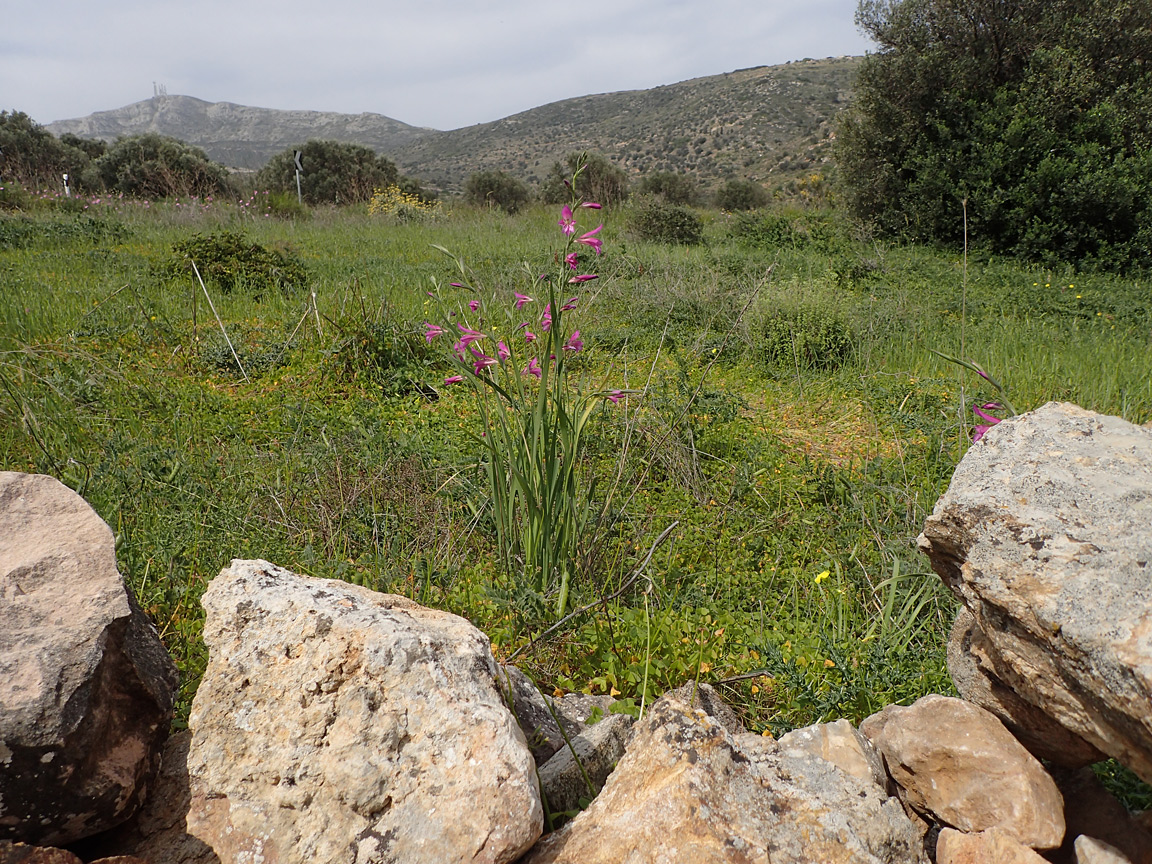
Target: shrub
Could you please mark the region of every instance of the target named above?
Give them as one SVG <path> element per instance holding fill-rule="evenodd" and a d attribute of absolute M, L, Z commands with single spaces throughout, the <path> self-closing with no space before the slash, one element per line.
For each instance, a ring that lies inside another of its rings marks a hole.
<path fill-rule="evenodd" d="M 629 231 L 639 239 L 654 242 L 689 244 L 699 243 L 703 235 L 703 226 L 700 217 L 688 207 L 673 204 L 654 198 L 647 198 L 632 205 L 629 211 L 627 220 Z"/>
<path fill-rule="evenodd" d="M 764 206 L 768 203 L 769 195 L 762 185 L 749 180 L 734 179 L 726 182 L 714 195 L 715 206 L 720 209 L 731 212 L 751 210 Z"/>
<path fill-rule="evenodd" d="M 541 197 L 546 204 L 564 204 L 574 195 L 584 200 L 597 202 L 606 206 L 622 203 L 627 198 L 629 190 L 627 177 L 623 170 L 599 154 L 573 152 L 568 155 L 563 163 L 554 163 L 542 187 Z M 570 189 L 571 179 L 575 174 L 576 190 Z"/>
<path fill-rule="evenodd" d="M 308 205 L 363 203 L 369 201 L 377 190 L 396 185 L 400 178 L 395 164 L 365 146 L 337 141 L 312 140 L 300 147 L 303 170 L 301 174 L 301 196 Z M 257 174 L 256 181 L 258 187 L 296 195 L 295 148 L 290 148 L 272 157 Z"/>
<path fill-rule="evenodd" d="M 812 248 L 824 251 L 836 251 L 848 244 L 842 226 L 830 212 L 810 210 L 775 211 L 739 214 L 731 225 L 732 236 L 748 245 L 766 249 L 789 248 L 798 250 Z"/>
<path fill-rule="evenodd" d="M 640 183 L 639 192 L 660 197 L 669 204 L 688 205 L 694 205 L 699 202 L 700 196 L 695 179 L 688 175 L 674 172 L 657 172 L 643 176 Z"/>
<path fill-rule="evenodd" d="M 523 182 L 501 171 L 483 171 L 471 175 L 465 185 L 464 198 L 466 203 L 480 207 L 498 207 L 509 214 L 515 213 L 531 199 L 529 189 Z"/>
<path fill-rule="evenodd" d="M 369 203 L 369 214 L 391 216 L 403 222 L 416 221 L 426 221 L 438 218 L 441 214 L 441 208 L 437 201 L 425 202 L 415 195 L 404 192 L 395 184 L 384 189 L 376 190 Z"/>
<path fill-rule="evenodd" d="M 791 370 L 796 368 L 829 370 L 841 366 L 851 358 L 854 345 L 854 335 L 849 325 L 833 312 L 819 306 L 802 306 L 794 309 L 779 309 L 768 312 L 759 323 L 759 353 L 767 364 L 781 370 Z"/>
<path fill-rule="evenodd" d="M 205 197 L 228 189 L 228 176 L 225 167 L 211 161 L 203 151 L 170 137 L 147 133 L 117 140 L 92 166 L 92 173 L 108 190 L 139 197 L 156 198 L 191 196 Z"/>
<path fill-rule="evenodd" d="M 81 187 L 83 175 L 90 162 L 90 155 L 84 150 L 60 141 L 24 113 L 2 111 L 0 115 L 0 149 L 3 153 L 0 163 L 0 179 L 7 185 L 14 182 L 30 190 L 49 189 L 61 190 L 63 173 L 68 173 L 71 187 L 76 190 Z"/>
<path fill-rule="evenodd" d="M 221 231 L 209 234 L 197 233 L 187 240 L 175 242 L 172 247 L 172 259 L 165 269 L 168 275 L 193 275 L 192 261 L 206 283 L 211 281 L 226 294 L 239 287 L 247 288 L 255 297 L 259 297 L 267 287 L 285 290 L 304 288 L 308 280 L 307 270 L 294 257 L 283 251 L 267 248 L 250 241 L 240 232 Z"/>

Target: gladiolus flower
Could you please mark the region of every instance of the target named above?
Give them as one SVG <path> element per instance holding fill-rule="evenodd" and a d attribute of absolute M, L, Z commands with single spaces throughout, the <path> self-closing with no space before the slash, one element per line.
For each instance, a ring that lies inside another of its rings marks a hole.
<path fill-rule="evenodd" d="M 514 291 L 514 294 L 516 301 L 514 305 L 517 310 L 521 309 L 527 302 L 534 302 L 534 298 Z"/>
<path fill-rule="evenodd" d="M 482 333 L 465 327 L 461 324 L 456 324 L 462 335 L 460 341 L 466 346 L 487 336 Z"/>
<path fill-rule="evenodd" d="M 455 375 L 444 378 L 444 385 L 449 385 L 462 382 L 464 377 L 461 375 Z"/>
<path fill-rule="evenodd" d="M 533 356 L 521 374 L 530 374 L 539 379 L 541 378 L 542 372 L 539 366 L 538 359 Z"/>
<path fill-rule="evenodd" d="M 570 236 L 575 233 L 576 227 L 575 221 L 572 210 L 568 205 L 564 205 L 560 219 L 558 223 L 562 231 L 565 235 Z"/>
<path fill-rule="evenodd" d="M 467 350 L 468 344 L 461 340 L 458 340 L 453 346 L 453 352 L 462 362 L 465 358 L 465 355 Z"/>
<path fill-rule="evenodd" d="M 606 399 L 616 405 L 625 395 L 623 392 L 624 391 L 616 390 L 609 393 L 605 396 Z"/>
<path fill-rule="evenodd" d="M 498 344 L 498 348 L 497 355 L 500 361 L 501 362 L 505 362 L 511 357 L 511 353 L 506 344 L 501 340 Z"/>
<path fill-rule="evenodd" d="M 525 340 L 527 343 L 531 343 L 535 341 L 538 337 L 533 332 L 526 330 L 525 333 Z"/>
<path fill-rule="evenodd" d="M 466 284 L 456 282 L 452 282 L 451 281 L 450 286 L 458 288 L 467 288 Z"/>
<path fill-rule="evenodd" d="M 568 281 L 569 284 L 577 284 L 597 279 L 599 275 L 593 274 L 583 274 L 570 278 Z"/>
<path fill-rule="evenodd" d="M 578 297 L 572 297 L 561 307 L 561 311 L 569 311 L 575 308 L 578 301 Z"/>
<path fill-rule="evenodd" d="M 997 410 L 1002 410 L 1003 406 L 999 403 L 995 402 L 988 402 L 980 406 L 972 405 L 972 410 L 976 415 L 986 422 L 975 426 L 973 432 L 973 442 L 979 441 L 993 426 L 1001 422 L 1001 419 L 985 412 Z"/>
<path fill-rule="evenodd" d="M 473 351 L 475 358 L 474 365 L 474 374 L 479 375 L 483 369 L 496 365 L 499 362 L 494 358 L 485 355 L 481 352 Z"/>
<path fill-rule="evenodd" d="M 602 206 L 598 203 L 592 202 L 585 202 L 580 205 L 582 208 L 599 210 Z"/>
<path fill-rule="evenodd" d="M 578 330 L 575 330 L 562 348 L 566 351 L 579 352 L 583 347 L 583 340 L 580 339 L 580 334 Z"/>
<path fill-rule="evenodd" d="M 598 256 L 602 251 L 602 240 L 594 236 L 603 228 L 602 224 L 578 238 L 574 242 L 589 246 L 593 249 Z"/>
<path fill-rule="evenodd" d="M 565 260 L 570 270 L 576 270 L 578 266 L 577 252 L 570 252 L 565 256 Z"/>
<path fill-rule="evenodd" d="M 476 312 L 480 305 L 480 301 L 476 300 L 472 300 L 467 304 L 472 312 Z"/>
<path fill-rule="evenodd" d="M 544 332 L 548 332 L 551 328 L 552 320 L 551 307 L 549 306 L 544 313 L 541 320 L 541 327 Z"/>
<path fill-rule="evenodd" d="M 428 322 L 424 322 L 427 329 L 425 335 L 426 341 L 430 344 L 436 336 L 442 335 L 445 331 L 440 326 L 433 325 Z"/>

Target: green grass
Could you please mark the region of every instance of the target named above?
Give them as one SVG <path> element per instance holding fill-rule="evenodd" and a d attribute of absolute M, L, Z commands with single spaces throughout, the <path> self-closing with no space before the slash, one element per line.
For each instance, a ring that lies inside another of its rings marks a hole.
<path fill-rule="evenodd" d="M 963 298 L 963 264 L 953 252 L 878 246 L 839 226 L 809 243 L 734 236 L 730 218 L 705 211 L 705 240 L 695 247 L 644 244 L 625 235 L 626 214 L 604 212 L 605 254 L 576 316 L 587 345 L 572 373 L 647 394 L 594 414 L 584 470 L 613 494 L 570 605 L 579 606 L 620 587 L 673 519 L 680 522 L 632 589 L 531 647 L 517 660 L 548 687 L 615 692 L 636 704 L 688 679 L 717 682 L 753 729 L 783 729 L 841 715 L 857 721 L 884 704 L 950 690 L 942 653 L 955 605 L 915 548 L 915 537 L 969 442 L 970 402 L 993 398 L 983 383 L 930 352 L 963 353 L 1003 381 L 1020 411 L 1060 398 L 1140 423 L 1152 419 L 1152 297 L 1147 282 L 1037 270 L 974 254 Z M 0 225 L 0 468 L 52 474 L 85 496 L 116 533 L 118 562 L 184 674 L 178 721 L 182 724 L 205 662 L 199 598 L 209 580 L 234 557 L 262 557 L 300 572 L 397 592 L 468 617 L 491 636 L 499 657 L 527 644 L 552 621 L 538 599 L 501 570 L 474 446 L 466 436 L 476 419 L 463 393 L 443 388 L 444 367 L 421 337 L 430 278 L 455 278 L 433 242 L 464 256 L 488 284 L 519 288 L 521 261 L 546 269 L 558 244 L 557 213 L 537 208 L 515 217 L 465 210 L 425 225 L 388 222 L 357 211 L 321 211 L 297 221 L 245 217 L 234 208 L 122 204 Z M 171 272 L 172 244 L 224 228 L 293 257 L 310 274 L 306 290 L 208 290 L 247 375 L 243 377 L 198 285 Z"/>

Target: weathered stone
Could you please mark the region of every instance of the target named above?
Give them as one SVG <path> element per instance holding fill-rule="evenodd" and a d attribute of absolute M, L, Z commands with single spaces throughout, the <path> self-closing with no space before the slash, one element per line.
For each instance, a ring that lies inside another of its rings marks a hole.
<path fill-rule="evenodd" d="M 971 613 L 961 606 L 951 632 L 947 649 L 947 663 L 950 675 L 958 691 L 964 699 L 993 713 L 1033 755 L 1061 766 L 1076 768 L 1103 760 L 1107 757 L 1093 746 L 1052 719 L 1040 709 L 1023 699 L 993 676 L 989 668 L 990 646 Z"/>
<path fill-rule="evenodd" d="M 1115 847 L 1134 864 L 1152 864 L 1152 833 L 1129 814 L 1124 805 L 1108 791 L 1089 767 L 1076 770 L 1054 769 L 1052 775 L 1063 797 L 1066 826 L 1066 837 L 1061 850 L 1069 861 L 1073 859 L 1072 848 L 1075 838 L 1084 835 L 1102 840 Z"/>
<path fill-rule="evenodd" d="M 972 613 L 988 641 L 988 672 L 1076 735 L 1152 781 L 1152 632 L 1152 430 L 1066 404 L 1050 403 L 1035 411 L 1000 423 L 966 453 L 919 540 L 938 574 Z"/>
<path fill-rule="evenodd" d="M 565 720 L 572 724 L 586 725 L 596 712 L 601 717 L 609 716 L 612 704 L 616 701 L 612 696 L 602 695 L 598 696 L 580 693 L 568 693 L 556 699 L 554 703 L 558 713 Z"/>
<path fill-rule="evenodd" d="M 742 734 L 747 731 L 736 713 L 710 684 L 699 682 L 687 682 L 665 695 L 683 702 L 691 707 L 702 710 L 709 716 L 716 720 L 732 735 Z"/>
<path fill-rule="evenodd" d="M 586 728 L 578 735 L 570 736 L 570 746 L 561 747 L 539 771 L 540 785 L 551 813 L 571 812 L 578 809 L 581 798 L 594 798 L 625 751 L 625 743 L 634 718 L 628 715 L 613 714 Z M 587 788 L 590 781 L 592 789 Z"/>
<path fill-rule="evenodd" d="M 938 836 L 936 850 L 936 864 L 1047 864 L 1046 859 L 1002 829 L 992 828 L 982 832 L 967 834 L 951 828 L 944 828 Z"/>
<path fill-rule="evenodd" d="M 81 859 L 67 850 L 53 847 L 42 847 L 4 840 L 0 840 L 0 864 L 83 864 Z"/>
<path fill-rule="evenodd" d="M 1134 864 L 1120 850 L 1109 844 L 1090 836 L 1082 835 L 1077 837 L 1074 844 L 1075 864 Z"/>
<path fill-rule="evenodd" d="M 189 716 L 193 736 L 187 760 L 193 801 L 188 820 L 188 831 L 208 844 L 225 864 L 259 860 L 284 864 L 411 862 L 507 862 L 515 859 L 541 834 L 542 814 L 533 760 L 516 722 L 503 703 L 487 638 L 462 618 L 341 582 L 302 577 L 263 561 L 235 561 L 212 582 L 203 598 L 209 662 Z"/>
<path fill-rule="evenodd" d="M 505 697 L 505 702 L 513 713 L 525 737 L 537 765 L 543 765 L 554 754 L 564 746 L 564 735 L 557 721 L 565 722 L 563 715 L 556 709 L 554 701 L 542 694 L 530 678 L 515 666 L 500 666 L 498 683 Z M 579 734 L 584 725 L 572 723 L 566 731 L 571 736 Z"/>
<path fill-rule="evenodd" d="M 924 862 L 915 831 L 896 799 L 887 797 L 876 785 L 859 781 L 819 758 L 782 755 L 773 740 L 747 733 L 733 736 L 715 719 L 667 695 L 653 705 L 644 720 L 636 724 L 626 753 L 591 806 L 556 832 L 544 838 L 525 858 L 523 864 L 570 863 L 654 864 L 769 861 L 778 864 L 861 862 Z"/>
<path fill-rule="evenodd" d="M 89 864 L 150 864 L 150 862 L 138 857 L 125 855 L 114 856 L 102 858 L 91 861 Z M 166 860 L 165 864 L 170 864 Z"/>
<path fill-rule="evenodd" d="M 137 808 L 155 771 L 173 713 L 177 674 L 156 633 L 117 571 L 112 531 L 78 495 L 51 477 L 0 471 L 0 707 L 0 838 L 50 845 L 65 844 L 105 830 L 128 818 Z"/>
<path fill-rule="evenodd" d="M 779 739 L 779 749 L 782 754 L 799 757 L 807 754 L 824 759 L 849 774 L 863 781 L 875 783 L 882 788 L 886 788 L 888 779 L 882 760 L 872 743 L 846 720 L 841 719 L 831 723 L 817 724 L 788 732 Z"/>
<path fill-rule="evenodd" d="M 859 729 L 881 752 L 890 776 L 900 788 L 902 798 L 913 808 L 931 814 L 937 822 L 971 833 L 999 827 L 1026 845 L 1038 849 L 1058 848 L 1064 836 L 1063 800 L 1052 778 L 995 717 L 983 709 L 958 699 L 930 694 L 908 707 L 892 705 L 866 719 Z"/>

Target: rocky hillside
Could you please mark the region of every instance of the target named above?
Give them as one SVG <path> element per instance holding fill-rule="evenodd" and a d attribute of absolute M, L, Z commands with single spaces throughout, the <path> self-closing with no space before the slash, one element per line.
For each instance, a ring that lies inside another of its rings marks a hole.
<path fill-rule="evenodd" d="M 50 124 L 50 131 L 113 140 L 118 136 L 153 131 L 202 147 L 213 158 L 232 167 L 255 169 L 276 153 L 315 137 L 362 143 L 395 160 L 403 172 L 449 192 L 460 189 L 471 172 L 487 169 L 502 169 L 532 184 L 542 180 L 553 163 L 573 150 L 587 149 L 605 154 L 637 177 L 649 171 L 672 170 L 695 174 L 703 186 L 712 187 L 731 177 L 750 178 L 772 185 L 816 169 L 828 159 L 833 117 L 848 102 L 860 57 L 842 57 L 741 70 L 644 90 L 592 95 L 553 103 L 496 121 L 449 131 L 416 128 L 380 115 L 275 110 L 206 102 L 185 96 L 159 96 L 119 109 Z"/>

